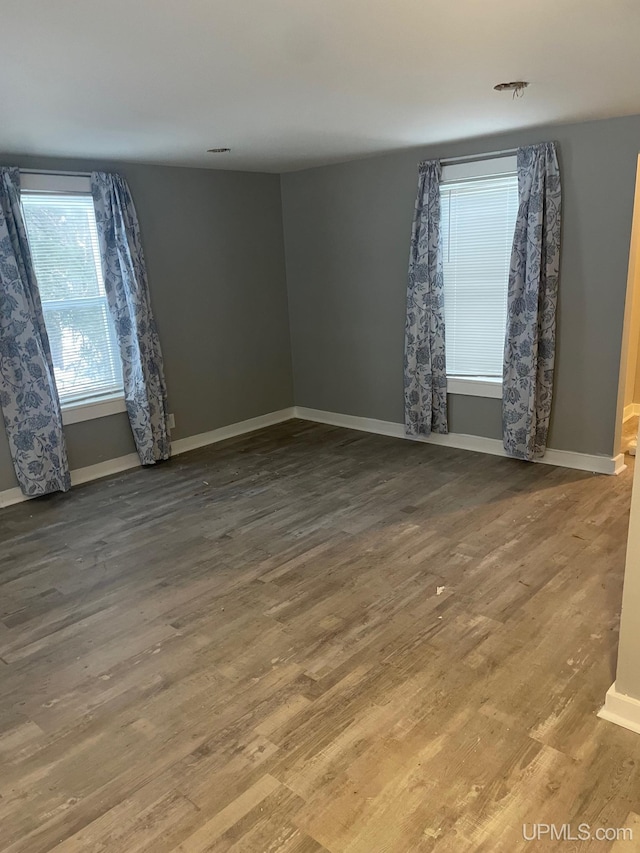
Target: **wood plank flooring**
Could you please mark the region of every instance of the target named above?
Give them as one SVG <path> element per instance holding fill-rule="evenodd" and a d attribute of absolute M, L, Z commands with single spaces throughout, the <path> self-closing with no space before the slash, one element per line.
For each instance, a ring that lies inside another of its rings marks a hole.
<path fill-rule="evenodd" d="M 635 415 L 624 422 L 622 426 L 621 449 L 622 452 L 627 453 L 632 445 L 637 439 L 638 433 L 639 417 Z"/>
<path fill-rule="evenodd" d="M 631 476 L 605 477 L 292 421 L 186 455 L 151 470 L 139 470 L 0 512 L 0 849 L 9 853 L 241 853 L 453 853 L 531 850 L 640 851 L 640 737 L 595 718 L 614 673 Z M 522 828 L 536 823 L 636 828 L 635 841 L 524 841 Z"/>

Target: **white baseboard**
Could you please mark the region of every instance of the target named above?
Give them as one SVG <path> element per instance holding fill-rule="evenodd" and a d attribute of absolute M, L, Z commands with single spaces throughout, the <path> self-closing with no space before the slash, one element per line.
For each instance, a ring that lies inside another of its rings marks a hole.
<path fill-rule="evenodd" d="M 621 453 L 611 458 L 614 466 L 613 474 L 617 475 L 625 471 L 627 467 L 625 461 L 625 453 Z"/>
<path fill-rule="evenodd" d="M 28 500 L 22 493 L 19 487 L 15 487 L 0 492 L 0 509 L 4 508 L 23 501 Z"/>
<path fill-rule="evenodd" d="M 211 444 L 251 432 L 292 419 L 294 415 L 294 407 L 288 408 L 219 428 L 211 431 L 181 439 L 172 442 L 172 455 L 176 455 Z"/>
<path fill-rule="evenodd" d="M 132 453 L 71 471 L 71 483 L 72 487 L 78 485 L 107 476 L 115 474 L 133 468 L 137 467 L 141 464 L 137 453 Z"/>
<path fill-rule="evenodd" d="M 640 403 L 631 403 L 624 407 L 623 416 L 623 421 L 625 422 L 634 416 L 640 415 Z"/>
<path fill-rule="evenodd" d="M 630 696 L 623 694 L 617 692 L 615 681 L 607 692 L 604 705 L 597 716 L 603 719 L 640 734 L 640 701 Z"/>
<path fill-rule="evenodd" d="M 501 440 L 463 434 L 451 433 L 444 435 L 433 434 L 428 437 L 410 437 L 406 435 L 404 424 L 335 413 L 302 407 L 295 407 L 295 416 L 302 419 L 371 433 L 441 445 L 466 450 L 507 457 Z M 604 474 L 617 474 L 625 469 L 624 454 L 613 457 L 600 456 L 560 450 L 547 449 L 544 458 L 536 461 L 546 464 Z"/>
<path fill-rule="evenodd" d="M 289 420 L 294 417 L 294 408 L 287 408 L 203 433 L 172 442 L 172 455 L 178 455 L 185 452 Z M 81 484 L 138 467 L 140 463 L 136 452 L 71 471 L 71 480 L 72 486 Z M 19 487 L 0 491 L 0 509 L 30 499 L 23 495 Z"/>
<path fill-rule="evenodd" d="M 500 440 L 456 433 L 413 438 L 406 435 L 404 424 L 329 412 L 303 407 L 291 407 L 172 442 L 172 454 L 176 455 L 286 421 L 295 417 L 310 421 L 398 438 L 413 440 L 505 457 L 507 456 Z M 613 457 L 608 457 L 548 449 L 541 463 L 605 474 L 617 474 L 625 469 L 624 454 Z M 137 454 L 129 454 L 71 471 L 72 486 L 74 486 L 140 466 Z M 17 487 L 0 492 L 0 509 L 29 499 Z"/>

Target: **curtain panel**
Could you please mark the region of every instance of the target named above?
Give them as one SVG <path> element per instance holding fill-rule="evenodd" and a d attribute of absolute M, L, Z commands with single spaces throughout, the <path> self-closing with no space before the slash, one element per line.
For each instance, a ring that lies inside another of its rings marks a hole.
<path fill-rule="evenodd" d="M 555 144 L 550 142 L 518 149 L 517 158 L 519 204 L 511 260 L 508 290 L 507 321 L 504 361 L 502 415 L 504 448 L 510 456 L 529 461 L 543 457 L 545 453 L 552 402 L 556 331 L 556 313 L 559 278 L 561 216 L 561 184 Z"/>
<path fill-rule="evenodd" d="M 24 495 L 31 497 L 70 489 L 70 475 L 63 433 L 61 408 L 55 381 L 52 357 L 20 202 L 20 178 L 18 168 L 0 167 L 0 402 L 17 480 Z"/>
<path fill-rule="evenodd" d="M 440 194 L 441 166 L 439 161 L 425 161 L 419 165 L 418 187 L 412 227 L 407 294 L 404 365 L 404 393 L 406 433 L 411 436 L 428 435 L 432 432 L 447 433 L 447 386 L 445 348 L 444 289 L 440 213 Z"/>
<path fill-rule="evenodd" d="M 116 331 L 123 367 L 123 375 L 126 406 L 138 454 L 144 466 L 169 458 L 171 452 L 166 387 L 159 339 L 151 307 L 145 262 L 137 216 L 129 188 L 125 180 L 118 174 L 93 172 L 91 178 L 106 294 Z"/>

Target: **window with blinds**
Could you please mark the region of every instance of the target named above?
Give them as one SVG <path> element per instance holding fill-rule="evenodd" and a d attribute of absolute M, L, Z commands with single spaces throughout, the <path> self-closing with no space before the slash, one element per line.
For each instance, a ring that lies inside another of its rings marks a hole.
<path fill-rule="evenodd" d="M 507 294 L 510 261 L 518 204 L 518 182 L 516 173 L 453 180 L 441 183 L 441 226 L 443 255 L 447 376 L 495 379 L 502 377 L 504 344 L 506 329 Z"/>
<path fill-rule="evenodd" d="M 56 382 L 62 405 L 98 399 L 123 391 L 121 360 L 106 297 L 102 273 L 92 195 L 43 192 L 22 192 L 22 203 L 29 242 L 43 308 L 44 317 L 51 348 Z"/>

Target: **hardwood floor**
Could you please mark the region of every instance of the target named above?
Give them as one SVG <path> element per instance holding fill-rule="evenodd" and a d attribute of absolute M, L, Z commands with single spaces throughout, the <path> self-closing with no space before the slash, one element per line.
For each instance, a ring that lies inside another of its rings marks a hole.
<path fill-rule="evenodd" d="M 377 853 L 545 850 L 640 850 L 640 737 L 596 718 L 614 671 L 631 478 L 592 475 L 294 421 L 180 457 L 155 469 L 135 471 L 0 512 L 0 849 L 14 853 L 203 853 L 207 851 Z M 521 827 L 537 823 L 636 828 L 634 842 L 525 842 Z"/>
<path fill-rule="evenodd" d="M 638 425 L 639 419 L 636 414 L 623 423 L 622 428 L 622 435 L 621 448 L 622 452 L 627 453 L 629 449 L 637 438 L 638 432 Z"/>

